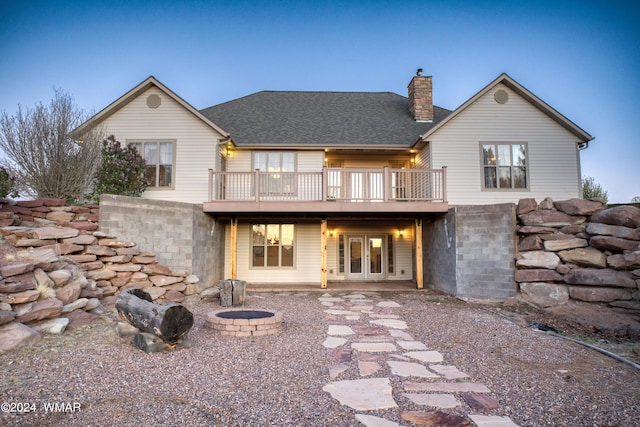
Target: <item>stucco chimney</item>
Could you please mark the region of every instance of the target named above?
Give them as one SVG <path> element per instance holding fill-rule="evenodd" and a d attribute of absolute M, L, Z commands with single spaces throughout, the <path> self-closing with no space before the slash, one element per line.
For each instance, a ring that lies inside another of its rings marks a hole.
<path fill-rule="evenodd" d="M 412 79 L 408 87 L 408 94 L 409 110 L 416 121 L 433 121 L 434 116 L 433 112 L 432 89 L 432 76 L 422 76 L 422 69 L 418 69 L 416 75 Z"/>

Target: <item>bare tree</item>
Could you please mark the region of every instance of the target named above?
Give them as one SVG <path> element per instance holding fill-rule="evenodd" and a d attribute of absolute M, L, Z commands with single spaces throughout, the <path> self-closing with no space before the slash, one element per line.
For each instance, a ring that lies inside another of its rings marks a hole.
<path fill-rule="evenodd" d="M 104 132 L 100 129 L 94 129 L 82 137 L 82 143 L 76 143 L 68 134 L 86 120 L 87 116 L 77 108 L 72 97 L 66 93 L 54 88 L 55 94 L 49 105 L 37 104 L 33 110 L 29 109 L 24 110 L 19 105 L 17 114 L 10 117 L 5 111 L 0 118 L 0 147 L 4 152 L 8 160 L 7 165 L 15 175 L 21 193 L 36 197 L 45 197 L 62 198 L 68 201 L 76 201 L 82 198 L 90 189 L 95 172 L 100 163 L 102 146 L 100 142 L 104 137 Z"/>

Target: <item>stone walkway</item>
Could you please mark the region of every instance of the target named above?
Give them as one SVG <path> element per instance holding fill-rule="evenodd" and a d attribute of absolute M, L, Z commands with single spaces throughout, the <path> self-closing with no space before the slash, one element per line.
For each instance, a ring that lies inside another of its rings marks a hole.
<path fill-rule="evenodd" d="M 336 362 L 329 370 L 331 382 L 322 389 L 342 404 L 358 411 L 354 418 L 367 427 L 387 427 L 416 425 L 425 426 L 456 426 L 509 427 L 518 426 L 509 417 L 485 415 L 479 412 L 497 408 L 498 402 L 485 385 L 475 382 L 454 366 L 446 364 L 441 353 L 416 340 L 406 331 L 408 325 L 393 311 L 401 305 L 374 292 L 325 294 L 318 298 L 324 309 L 328 323 L 327 337 L 323 344 Z M 400 424 L 367 411 L 396 410 L 404 422 Z M 460 416 L 445 410 L 466 405 L 471 409 L 469 416 Z M 424 406 L 424 410 L 408 410 L 416 405 Z M 343 377 L 359 379 L 339 379 Z"/>

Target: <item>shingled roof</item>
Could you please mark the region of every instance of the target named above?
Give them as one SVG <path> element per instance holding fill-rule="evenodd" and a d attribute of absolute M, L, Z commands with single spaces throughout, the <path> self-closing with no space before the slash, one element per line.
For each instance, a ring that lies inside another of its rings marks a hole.
<path fill-rule="evenodd" d="M 356 92 L 313 92 L 263 91 L 207 108 L 200 111 L 207 118 L 229 132 L 234 143 L 239 147 L 265 146 L 351 148 L 410 148 L 420 136 L 449 115 L 452 111 L 434 106 L 434 122 L 416 122 L 408 111 L 408 98 L 389 92 L 376 93 Z"/>

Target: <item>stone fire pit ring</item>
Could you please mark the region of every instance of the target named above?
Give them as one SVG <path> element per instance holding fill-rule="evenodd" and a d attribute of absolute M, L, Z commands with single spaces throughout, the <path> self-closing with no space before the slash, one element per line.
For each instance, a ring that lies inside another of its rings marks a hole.
<path fill-rule="evenodd" d="M 283 313 L 269 310 L 257 309 L 228 308 L 208 313 L 205 319 L 205 325 L 217 331 L 224 336 L 229 336 L 244 337 L 269 335 L 278 333 L 282 329 L 283 321 Z"/>

